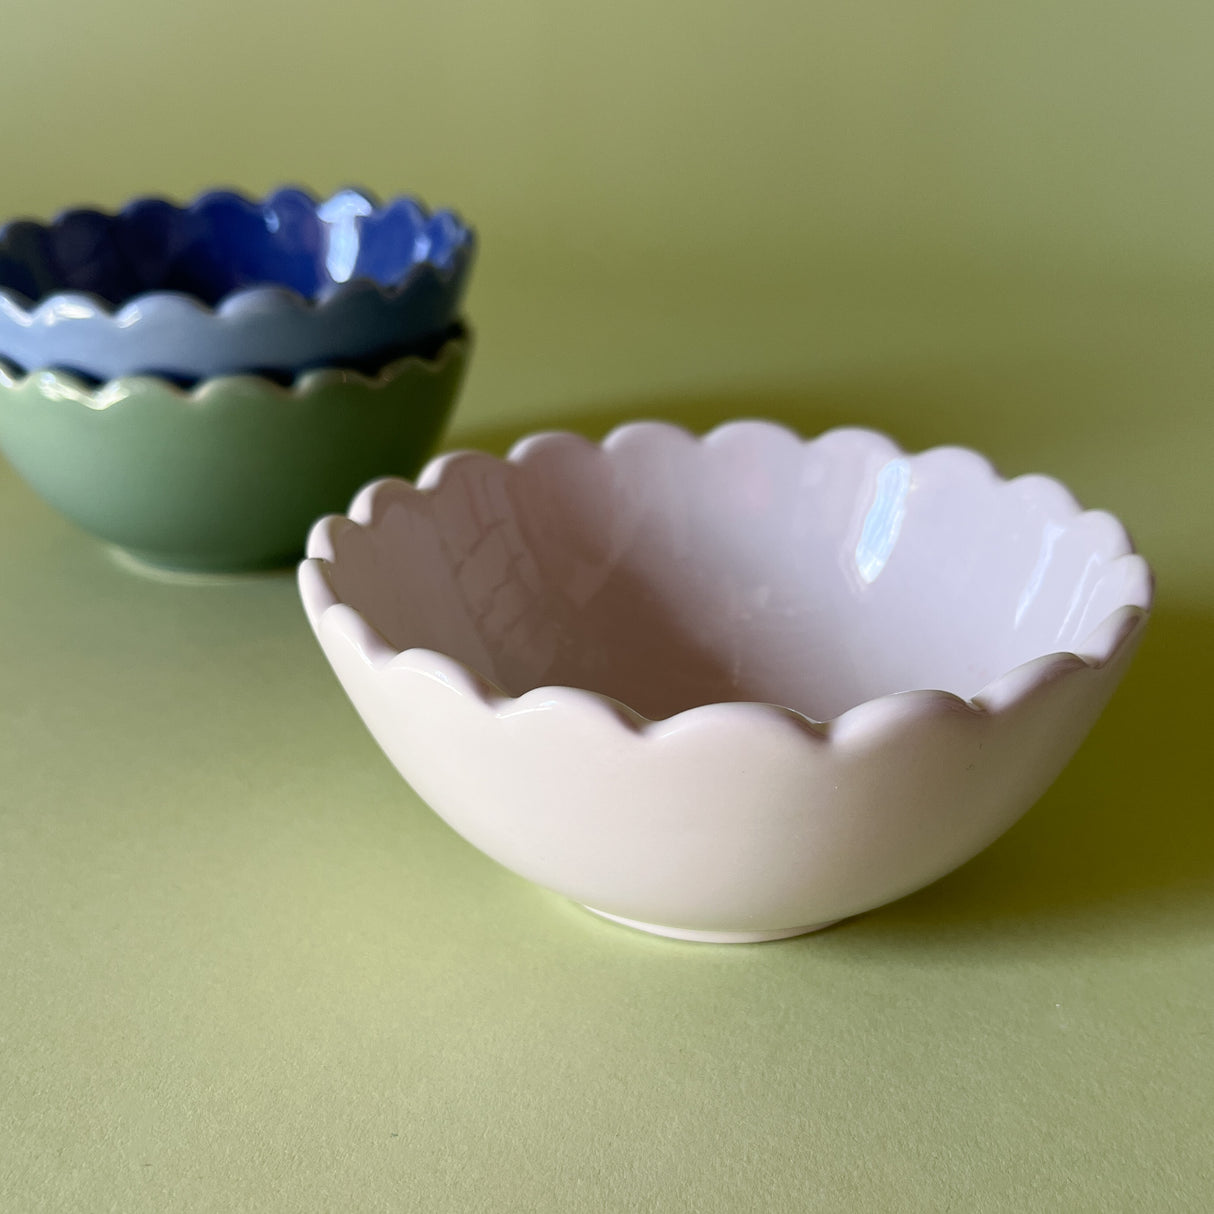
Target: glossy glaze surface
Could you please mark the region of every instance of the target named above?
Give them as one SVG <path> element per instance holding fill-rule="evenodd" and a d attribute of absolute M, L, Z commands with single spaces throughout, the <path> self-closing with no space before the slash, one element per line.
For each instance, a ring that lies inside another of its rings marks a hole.
<path fill-rule="evenodd" d="M 837 430 L 807 443 L 774 424 L 733 423 L 700 440 L 672 426 L 643 423 L 616 430 L 601 447 L 566 434 L 523 441 L 505 462 L 472 453 L 443 458 L 426 469 L 417 487 L 385 481 L 359 494 L 347 519 L 325 520 L 313 531 L 300 579 L 305 606 L 332 664 L 375 737 L 417 791 L 460 832 L 506 866 L 611 916 L 703 938 L 788 934 L 864 910 L 930 882 L 990 843 L 1045 790 L 1089 728 L 1128 661 L 1152 598 L 1150 573 L 1114 517 L 1081 510 L 1059 483 L 1038 475 L 1005 482 L 974 452 L 948 447 L 910 456 L 873 431 Z M 477 764 L 454 763 L 456 753 L 477 753 Z"/>
<path fill-rule="evenodd" d="M 393 361 L 374 376 L 337 369 L 307 372 L 288 387 L 254 376 L 218 377 L 189 392 L 150 376 L 121 379 L 96 387 L 66 374 L 42 372 L 22 377 L 0 369 L 0 447 L 11 464 L 44 499 L 85 529 L 149 563 L 179 570 L 240 570 L 285 564 L 299 556 L 310 523 L 376 475 L 411 475 L 435 449 L 458 393 L 469 351 L 469 337 L 460 330 L 430 359 L 410 357 Z"/>
<path fill-rule="evenodd" d="M 0 356 L 25 367 L 67 369 L 100 379 L 151 372 L 194 378 L 246 370 L 290 371 L 376 356 L 439 332 L 454 320 L 465 292 L 475 250 L 475 234 L 450 211 L 429 212 L 411 197 L 382 204 L 366 193 L 347 189 L 321 201 L 298 189 L 283 189 L 258 202 L 228 191 L 211 192 L 182 207 L 158 198 L 137 199 L 113 215 L 91 210 L 67 211 L 48 224 L 20 220 L 0 230 Z"/>

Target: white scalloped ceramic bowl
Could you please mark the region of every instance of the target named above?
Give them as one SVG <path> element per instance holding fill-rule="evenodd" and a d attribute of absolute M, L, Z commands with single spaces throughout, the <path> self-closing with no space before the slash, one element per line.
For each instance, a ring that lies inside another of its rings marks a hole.
<path fill-rule="evenodd" d="M 877 432 L 841 428 L 808 442 L 773 424 L 739 421 L 698 439 L 675 427 L 646 422 L 619 428 L 600 446 L 564 433 L 527 438 L 504 461 L 468 452 L 434 460 L 417 481 L 379 480 L 313 529 L 299 579 L 304 606 L 325 653 L 362 718 L 398 770 L 456 831 L 507 868 L 616 920 L 663 935 L 739 943 L 796 935 L 897 899 L 949 872 L 997 838 L 1043 794 L 1084 738 L 1129 663 L 1152 599 L 1151 572 L 1113 516 L 1082 510 L 1058 482 L 1035 475 L 1004 482 L 980 455 L 952 447 L 909 456 Z"/>

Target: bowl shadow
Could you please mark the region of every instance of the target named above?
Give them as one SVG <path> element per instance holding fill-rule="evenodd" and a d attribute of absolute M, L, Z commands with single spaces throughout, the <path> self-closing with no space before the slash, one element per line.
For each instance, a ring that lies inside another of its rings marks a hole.
<path fill-rule="evenodd" d="M 1208 786 L 1209 687 L 1214 686 L 1214 614 L 1207 604 L 1159 600 L 1134 665 L 1090 736 L 1052 788 L 1015 828 L 976 858 L 926 889 L 823 932 L 784 943 L 783 947 L 930 954 L 975 945 L 977 958 L 993 943 L 1023 951 L 1125 949 L 1130 938 L 1207 934 L 1214 925 L 1214 816 L 1200 792 Z M 968 388 L 942 404 L 939 395 L 917 394 L 913 382 L 908 389 L 870 385 L 835 391 L 763 392 L 663 398 L 599 406 L 540 423 L 469 429 L 453 445 L 502 453 L 526 432 L 542 428 L 568 429 L 596 439 L 623 422 L 652 416 L 701 431 L 738 417 L 762 417 L 810 434 L 838 425 L 866 425 L 887 431 L 910 450 L 945 442 L 966 444 L 1026 466 L 1057 465 L 1051 425 L 1036 426 L 1037 413 L 974 410 Z M 1043 420 L 1055 402 L 1040 405 Z"/>
<path fill-rule="evenodd" d="M 959 936 L 1014 935 L 1027 945 L 1068 936 L 1090 946 L 1124 949 L 1129 935 L 1209 933 L 1214 924 L 1214 813 L 1197 792 L 1208 784 L 1208 687 L 1214 678 L 1214 615 L 1166 602 L 1156 608 L 1133 666 L 1086 742 L 1046 795 L 1010 832 L 970 862 L 927 889 L 854 921 L 848 928 L 877 942 L 906 947 L 914 937 L 926 945 Z"/>

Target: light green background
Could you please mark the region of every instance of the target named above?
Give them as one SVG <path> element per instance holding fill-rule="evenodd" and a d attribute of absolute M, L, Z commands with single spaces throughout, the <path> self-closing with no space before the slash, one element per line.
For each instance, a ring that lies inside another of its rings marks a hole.
<path fill-rule="evenodd" d="M 911 447 L 958 441 L 984 449 L 1009 473 L 1046 470 L 1126 520 L 1160 576 L 1160 603 L 1136 667 L 1088 744 L 1042 804 L 994 848 L 934 888 L 814 938 L 731 950 L 658 941 L 603 923 L 501 871 L 457 839 L 414 799 L 365 734 L 309 637 L 289 576 L 186 585 L 138 580 L 0 469 L 0 1203 L 4 1211 L 1206 1211 L 1214 1206 L 1214 843 L 1210 767 L 1214 552 L 1209 469 L 1214 450 L 1213 8 L 1206 2 L 944 2 L 493 4 L 5 3 L 0 214 L 232 182 L 257 191 L 283 180 L 410 190 L 463 209 L 485 241 L 471 308 L 480 341 L 453 443 L 497 447 L 540 425 L 602 430 L 643 414 L 703 427 L 738 414 L 773 416 L 811 432 L 842 421 L 879 425 Z"/>

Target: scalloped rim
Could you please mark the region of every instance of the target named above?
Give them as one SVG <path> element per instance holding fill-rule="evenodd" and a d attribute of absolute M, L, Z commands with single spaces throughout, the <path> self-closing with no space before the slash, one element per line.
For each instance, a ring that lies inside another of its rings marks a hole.
<path fill-rule="evenodd" d="M 989 479 L 1007 487 L 1030 481 L 1056 495 L 1056 501 L 1073 515 L 1102 514 L 1120 529 L 1127 551 L 1109 562 L 1133 561 L 1139 568 L 1140 603 L 1128 602 L 1113 610 L 1088 636 L 1079 652 L 1057 651 L 1032 659 L 994 678 L 970 699 L 939 689 L 913 689 L 869 699 L 828 720 L 817 720 L 792 708 L 756 701 L 736 701 L 699 705 L 662 719 L 650 719 L 608 695 L 577 687 L 547 685 L 513 696 L 462 662 L 440 652 L 419 648 L 397 650 L 355 609 L 340 600 L 326 571 L 335 563 L 336 538 L 349 527 L 371 527 L 387 501 L 416 494 L 440 492 L 447 469 L 458 459 L 491 457 L 472 451 L 454 451 L 431 460 L 417 477 L 416 486 L 396 477 L 372 481 L 355 496 L 346 515 L 326 515 L 312 527 L 298 575 L 300 595 L 315 633 L 336 630 L 375 670 L 409 670 L 449 685 L 462 695 L 474 697 L 498 717 L 527 710 L 534 701 L 607 716 L 634 733 L 659 739 L 723 711 L 743 710 L 792 721 L 816 739 L 839 743 L 860 732 L 869 733 L 876 721 L 954 713 L 959 709 L 981 716 L 1003 713 L 1058 677 L 1111 664 L 1140 632 L 1150 612 L 1154 590 L 1153 574 L 1118 519 L 1103 511 L 1085 511 L 1062 483 L 1037 473 L 1005 480 L 985 457 L 969 448 L 944 446 L 909 454 L 883 433 L 862 427 L 836 427 L 808 440 L 776 423 L 758 422 L 799 445 L 810 445 L 832 435 L 850 433 L 887 446 L 896 455 L 963 452 Z M 537 448 L 556 442 L 579 442 L 609 450 L 641 431 L 661 432 L 703 445 L 717 442 L 735 426 L 757 424 L 752 421 L 729 422 L 699 437 L 673 424 L 641 421 L 614 428 L 600 444 L 568 432 L 546 431 L 524 437 L 513 445 L 503 462 L 519 465 Z"/>
<path fill-rule="evenodd" d="M 338 285 L 322 298 L 305 296 L 292 288 L 275 284 L 263 284 L 235 289 L 212 306 L 183 291 L 147 290 L 116 305 L 91 292 L 60 291 L 35 301 L 13 289 L 0 287 L 0 313 L 7 313 L 24 326 L 45 326 L 62 321 L 55 313 L 67 307 L 77 320 L 105 319 L 125 328 L 136 323 L 147 306 L 189 310 L 204 316 L 226 317 L 271 306 L 317 312 L 358 295 L 377 294 L 387 301 L 405 293 L 419 277 L 429 273 L 444 283 L 466 271 L 477 245 L 475 230 L 450 209 L 429 210 L 415 195 L 397 195 L 382 204 L 375 192 L 359 187 L 347 187 L 322 198 L 304 186 L 281 186 L 258 199 L 235 189 L 210 188 L 183 204 L 159 195 L 136 196 L 114 210 L 79 206 L 62 209 L 48 221 L 30 217 L 14 217 L 0 226 L 0 241 L 11 224 L 30 223 L 48 231 L 69 216 L 85 213 L 112 218 L 126 214 L 133 206 L 161 201 L 188 215 L 216 197 L 232 198 L 257 209 L 283 191 L 294 191 L 306 197 L 315 209 L 339 193 L 355 193 L 377 210 L 402 200 L 413 203 L 429 218 L 447 217 L 461 232 L 449 265 L 444 268 L 427 260 L 412 262 L 403 277 L 388 285 L 361 276 Z"/>
<path fill-rule="evenodd" d="M 149 374 L 121 376 L 96 385 L 70 372 L 44 368 L 22 373 L 0 358 L 0 390 L 25 390 L 32 384 L 41 396 L 61 400 L 72 400 L 93 411 L 101 411 L 131 397 L 152 391 L 190 404 L 229 392 L 235 385 L 269 398 L 303 398 L 339 384 L 355 384 L 371 390 L 382 388 L 416 366 L 435 376 L 443 372 L 453 360 L 464 357 L 473 340 L 471 331 L 465 325 L 450 336 L 432 357 L 411 353 L 389 361 L 371 375 L 352 368 L 325 366 L 302 372 L 287 384 L 249 372 L 208 377 L 186 388 L 169 379 Z"/>

